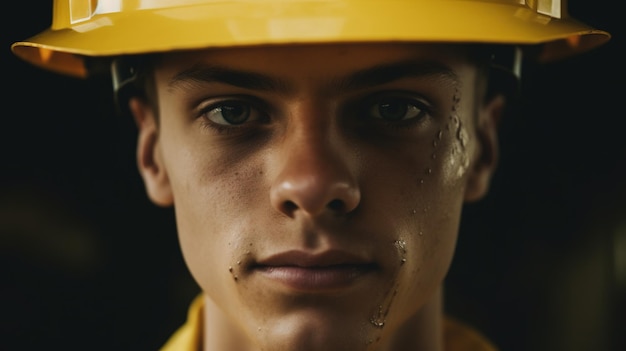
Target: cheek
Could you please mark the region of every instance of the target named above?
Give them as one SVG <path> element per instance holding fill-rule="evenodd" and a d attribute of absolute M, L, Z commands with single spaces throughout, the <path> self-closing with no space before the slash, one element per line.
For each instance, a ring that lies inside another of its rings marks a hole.
<path fill-rule="evenodd" d="M 439 287 L 448 272 L 455 250 L 463 203 L 466 181 L 473 145 L 464 119 L 459 110 L 463 107 L 459 97 L 455 96 L 455 103 L 452 109 L 428 135 L 410 148 L 412 152 L 403 153 L 405 159 L 397 161 L 405 166 L 404 178 L 392 183 L 405 184 L 396 188 L 396 195 L 402 199 L 392 215 L 403 214 L 402 221 L 396 220 L 395 224 L 403 230 L 398 232 L 399 240 L 406 241 L 405 261 L 400 268 L 396 286 L 398 305 L 411 306 L 416 309 Z M 399 314 L 407 313 L 400 308 Z"/>
<path fill-rule="evenodd" d="M 415 144 L 396 159 L 388 157 L 377 160 L 377 172 L 372 173 L 372 179 L 386 173 L 386 181 L 366 184 L 364 197 L 363 208 L 369 218 L 377 218 L 372 225 L 381 229 L 377 232 L 395 236 L 387 240 L 396 243 L 398 261 L 384 296 L 378 300 L 378 308 L 372 311 L 373 321 L 385 321 L 391 326 L 397 323 L 401 323 L 419 311 L 441 285 L 448 271 L 453 255 L 456 243 L 463 196 L 463 187 L 462 178 L 454 178 L 444 177 L 446 157 L 432 157 L 433 152 L 450 149 L 451 141 L 449 135 L 436 133 L 433 139 Z M 438 140 L 439 146 L 433 146 L 433 140 Z"/>
<path fill-rule="evenodd" d="M 421 259 L 428 261 L 424 265 L 438 268 L 432 271 L 434 279 L 441 279 L 446 272 L 453 256 L 461 215 L 468 170 L 474 143 L 470 138 L 467 125 L 472 123 L 464 115 L 473 108 L 467 102 L 462 99 L 458 90 L 453 96 L 450 112 L 442 119 L 438 129 L 431 137 L 430 142 L 432 149 L 428 170 L 428 175 L 422 183 L 421 193 L 426 202 L 423 206 L 418 222 L 424 223 L 418 236 Z"/>
<path fill-rule="evenodd" d="M 406 242 L 406 251 L 403 256 L 404 260 L 398 271 L 398 275 L 393 289 L 398 294 L 388 303 L 392 308 L 392 314 L 397 314 L 398 318 L 392 319 L 402 321 L 418 311 L 436 292 L 443 282 L 451 264 L 456 245 L 463 200 L 463 186 L 462 177 L 443 177 L 442 174 L 446 172 L 445 157 L 441 157 L 438 161 L 429 162 L 430 173 L 423 177 L 422 167 L 414 172 L 421 173 L 418 177 L 418 184 L 405 189 L 406 196 L 411 196 L 406 207 L 399 210 L 409 214 L 405 216 L 402 230 L 398 232 L 399 238 Z M 406 190 L 413 188 L 412 193 Z M 445 138 L 441 138 L 441 142 L 445 142 Z"/>
<path fill-rule="evenodd" d="M 192 137 L 185 140 L 176 140 L 172 138 L 167 148 L 170 153 L 166 155 L 168 173 L 173 192 L 178 233 L 182 253 L 191 273 L 204 291 L 222 290 L 229 285 L 222 283 L 236 280 L 236 269 L 251 242 L 248 238 L 256 236 L 250 230 L 255 227 L 248 222 L 255 217 L 253 204 L 261 201 L 257 189 L 263 175 L 260 163 L 253 159 L 242 162 L 230 161 L 217 152 L 213 152 L 202 143 L 194 143 Z M 215 284 L 216 279 L 223 284 Z"/>

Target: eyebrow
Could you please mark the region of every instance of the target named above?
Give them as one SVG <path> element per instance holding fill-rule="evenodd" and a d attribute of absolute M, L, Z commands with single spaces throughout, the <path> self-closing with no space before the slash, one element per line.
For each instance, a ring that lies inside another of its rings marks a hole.
<path fill-rule="evenodd" d="M 450 68 L 440 63 L 431 61 L 420 61 L 410 60 L 389 64 L 384 64 L 358 71 L 353 74 L 341 79 L 335 83 L 339 90 L 356 90 L 384 84 L 407 78 L 432 78 L 448 80 L 454 83 L 459 83 L 459 76 Z"/>
<path fill-rule="evenodd" d="M 407 78 L 432 78 L 448 80 L 452 83 L 459 83 L 459 77 L 452 69 L 440 63 L 431 61 L 423 61 L 409 60 L 388 64 L 384 64 L 357 71 L 347 76 L 331 81 L 331 87 L 339 91 L 346 91 L 357 90 L 380 85 Z M 290 83 L 284 80 L 259 73 L 234 69 L 221 66 L 200 64 L 180 72 L 170 79 L 168 86 L 175 87 L 189 83 L 221 83 L 251 90 L 268 91 L 287 93 L 294 89 Z"/>
<path fill-rule="evenodd" d="M 221 66 L 215 66 L 200 64 L 180 72 L 170 79 L 168 86 L 175 87 L 191 82 L 204 83 L 221 83 L 252 90 L 271 91 L 288 92 L 291 88 L 287 82 L 265 75 L 258 73 L 233 69 Z"/>

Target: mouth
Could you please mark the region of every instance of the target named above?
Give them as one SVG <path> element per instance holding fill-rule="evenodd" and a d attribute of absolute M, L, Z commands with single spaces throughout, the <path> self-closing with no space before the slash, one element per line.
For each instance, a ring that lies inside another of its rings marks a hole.
<path fill-rule="evenodd" d="M 331 250 L 316 255 L 301 251 L 290 251 L 271 256 L 258 262 L 251 267 L 252 271 L 271 281 L 278 283 L 292 290 L 304 292 L 313 292 L 334 291 L 347 288 L 353 285 L 362 278 L 373 273 L 379 268 L 376 263 L 363 258 L 340 251 Z"/>

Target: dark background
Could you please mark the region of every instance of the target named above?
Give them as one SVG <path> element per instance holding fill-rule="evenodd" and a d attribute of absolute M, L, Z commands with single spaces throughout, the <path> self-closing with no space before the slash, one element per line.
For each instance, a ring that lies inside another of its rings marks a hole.
<path fill-rule="evenodd" d="M 4 109 L 0 131 L 0 350 L 32 350 L 44 348 L 71 350 L 156 350 L 185 319 L 187 305 L 199 290 L 187 272 L 178 248 L 172 210 L 155 207 L 148 201 L 134 163 L 134 124 L 114 115 L 109 80 L 84 81 L 55 75 L 30 66 L 11 56 L 10 43 L 25 39 L 50 26 L 52 1 L 3 3 L 2 65 L 6 79 L 2 95 Z M 626 141 L 624 33 L 617 0 L 570 1 L 570 13 L 582 21 L 613 33 L 613 41 L 596 51 L 560 63 L 542 66 L 526 63 L 521 114 L 503 122 L 501 142 L 503 156 L 489 196 L 483 202 L 466 207 L 456 257 L 447 281 L 447 312 L 480 328 L 504 351 L 582 350 L 617 351 L 626 348 Z"/>

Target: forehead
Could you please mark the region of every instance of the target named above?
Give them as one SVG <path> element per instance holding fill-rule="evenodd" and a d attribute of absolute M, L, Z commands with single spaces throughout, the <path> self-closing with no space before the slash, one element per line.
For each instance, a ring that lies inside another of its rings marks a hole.
<path fill-rule="evenodd" d="M 375 67 L 409 64 L 426 69 L 435 68 L 448 72 L 458 78 L 462 78 L 464 72 L 473 68 L 469 47 L 464 45 L 444 44 L 320 44 L 316 45 L 290 45 L 210 49 L 164 53 L 156 63 L 157 76 L 168 81 L 180 74 L 194 67 L 220 67 L 295 80 L 300 79 L 317 80 L 327 78 L 331 79 L 348 75 Z"/>

